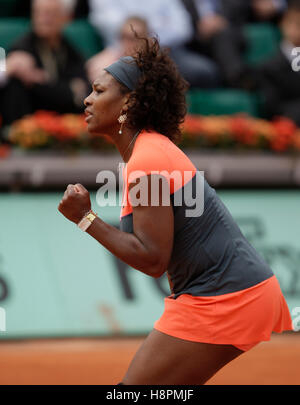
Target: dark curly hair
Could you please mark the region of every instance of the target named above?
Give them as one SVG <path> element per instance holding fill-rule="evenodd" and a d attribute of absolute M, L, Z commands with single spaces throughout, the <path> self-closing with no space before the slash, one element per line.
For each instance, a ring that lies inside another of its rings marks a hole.
<path fill-rule="evenodd" d="M 128 102 L 127 123 L 129 127 L 138 129 L 153 130 L 166 136 L 175 143 L 179 143 L 181 139 L 181 133 L 180 126 L 183 122 L 187 112 L 186 95 L 189 85 L 179 72 L 175 63 L 168 54 L 168 50 L 160 47 L 159 40 L 155 37 L 139 37 L 134 30 L 136 39 L 140 45 L 132 56 L 133 56 L 142 73 L 141 77 L 135 90 L 130 93 Z M 128 93 L 128 88 L 120 83 L 122 94 Z"/>

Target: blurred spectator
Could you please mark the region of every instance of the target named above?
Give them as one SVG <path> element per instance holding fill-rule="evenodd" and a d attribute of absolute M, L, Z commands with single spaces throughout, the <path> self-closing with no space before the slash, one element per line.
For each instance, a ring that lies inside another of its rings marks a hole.
<path fill-rule="evenodd" d="M 300 0 L 291 1 L 287 10 L 284 15 L 281 23 L 282 39 L 280 46 L 276 55 L 262 66 L 262 89 L 265 99 L 266 111 L 269 118 L 278 115 L 285 116 L 294 120 L 300 127 L 300 70 L 296 67 L 300 67 L 300 60 L 297 65 L 295 59 L 299 54 L 300 48 L 294 54 L 293 49 L 300 47 Z"/>
<path fill-rule="evenodd" d="M 158 35 L 161 45 L 170 49 L 170 53 L 182 74 L 192 87 L 199 87 L 204 88 L 215 87 L 220 84 L 218 67 L 209 57 L 202 55 L 198 52 L 185 46 L 193 37 L 193 30 L 192 21 L 190 16 L 181 0 L 152 0 L 145 5 L 145 1 L 137 0 L 90 0 L 90 21 L 99 31 L 105 42 L 106 46 L 114 45 L 118 40 L 118 34 L 121 26 L 127 18 L 133 15 L 146 19 L 149 29 L 151 35 L 156 34 Z"/>
<path fill-rule="evenodd" d="M 193 22 L 194 32 L 193 40 L 189 44 L 190 49 L 193 49 L 199 53 L 203 54 L 212 59 L 218 66 L 222 75 L 222 85 L 226 85 L 232 87 L 241 87 L 248 90 L 255 87 L 256 76 L 248 66 L 244 63 L 243 56 L 243 52 L 245 48 L 245 42 L 241 27 L 231 22 L 227 8 L 228 4 L 224 1 L 220 0 L 181 0 L 190 14 Z"/>
<path fill-rule="evenodd" d="M 70 19 L 72 12 L 72 0 L 34 0 L 32 12 L 32 31 L 17 41 L 8 54 L 6 76 L 2 82 L 2 95 L 3 101 L 0 107 L 4 125 L 7 125 L 27 114 L 30 114 L 39 109 L 52 110 L 62 113 L 75 113 L 82 112 L 84 108 L 83 101 L 91 89 L 84 68 L 84 60 L 62 36 L 63 27 Z"/>
<path fill-rule="evenodd" d="M 194 37 L 190 47 L 211 58 L 217 63 L 222 73 L 223 79 L 223 85 L 251 90 L 256 89 L 257 85 L 257 74 L 256 70 L 245 63 L 243 55 L 247 45 L 243 30 L 243 19 L 246 19 L 246 12 L 250 10 L 250 0 L 182 0 L 192 18 L 194 29 Z"/>
<path fill-rule="evenodd" d="M 285 10 L 286 9 L 288 0 L 222 0 L 223 4 L 224 12 L 228 19 L 233 23 L 238 25 L 242 25 L 246 23 L 261 22 L 273 22 L 277 23 L 280 18 Z"/>
<path fill-rule="evenodd" d="M 250 13 L 250 17 L 256 21 L 273 21 L 280 17 L 285 9 L 287 5 L 287 0 L 251 0 L 250 9 L 251 7 Z"/>
<path fill-rule="evenodd" d="M 71 0 L 74 4 L 72 14 L 72 18 L 74 19 L 83 18 L 87 18 L 89 13 L 89 0 Z M 15 5 L 14 13 L 13 13 L 15 17 L 30 17 L 31 11 L 31 5 L 33 1 L 34 0 L 18 0 Z"/>
<path fill-rule="evenodd" d="M 134 34 L 134 30 L 139 36 L 148 36 L 148 26 L 146 20 L 139 17 L 132 16 L 127 19 L 122 26 L 119 34 L 119 38 L 118 42 L 105 48 L 104 50 L 90 59 L 88 61 L 86 65 L 89 79 L 91 83 L 96 79 L 97 75 L 101 69 L 108 66 L 123 56 L 132 55 L 137 47 L 137 41 Z"/>

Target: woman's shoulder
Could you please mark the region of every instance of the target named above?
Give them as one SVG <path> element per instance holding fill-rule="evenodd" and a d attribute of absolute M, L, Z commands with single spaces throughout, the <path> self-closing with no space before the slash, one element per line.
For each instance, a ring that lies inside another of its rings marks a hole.
<path fill-rule="evenodd" d="M 150 143 L 154 145 L 166 145 L 173 144 L 173 143 L 168 137 L 161 133 L 153 130 L 142 130 L 139 135 L 136 144 L 140 144 L 145 143 L 149 144 Z"/>
<path fill-rule="evenodd" d="M 135 144 L 132 155 L 128 163 L 128 170 L 144 170 L 149 171 L 150 169 L 154 171 L 156 170 L 160 171 L 165 170 L 169 172 L 176 170 L 195 170 L 195 167 L 191 161 L 185 153 L 166 136 L 160 133 L 153 131 L 142 131 L 138 137 Z"/>
<path fill-rule="evenodd" d="M 169 158 L 169 154 L 167 151 L 166 145 L 168 145 L 168 139 L 165 140 L 163 135 L 155 132 L 147 132 L 143 131 L 138 137 L 135 143 L 132 154 L 127 164 L 128 171 L 144 170 L 148 173 L 155 170 L 169 170 L 170 166 Z"/>
<path fill-rule="evenodd" d="M 140 155 L 144 155 L 145 157 L 152 158 L 158 155 L 162 157 L 173 156 L 184 155 L 184 152 L 169 138 L 165 135 L 161 133 L 153 131 L 149 131 L 143 130 L 138 137 L 133 151 L 132 158 Z"/>

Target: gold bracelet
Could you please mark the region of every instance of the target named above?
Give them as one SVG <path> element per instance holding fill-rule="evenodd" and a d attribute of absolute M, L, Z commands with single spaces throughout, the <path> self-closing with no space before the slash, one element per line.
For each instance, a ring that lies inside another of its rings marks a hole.
<path fill-rule="evenodd" d="M 91 210 L 89 210 L 78 224 L 77 226 L 81 229 L 81 230 L 86 231 L 93 222 L 98 215 Z"/>

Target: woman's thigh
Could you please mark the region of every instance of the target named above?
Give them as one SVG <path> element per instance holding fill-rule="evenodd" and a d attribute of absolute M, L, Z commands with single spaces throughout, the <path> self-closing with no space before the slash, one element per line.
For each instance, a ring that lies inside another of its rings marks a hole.
<path fill-rule="evenodd" d="M 153 329 L 136 353 L 122 381 L 126 385 L 194 385 L 203 384 L 215 374 L 220 369 L 243 352 L 235 347 L 230 345 L 218 345 L 186 341 L 165 334 Z"/>

